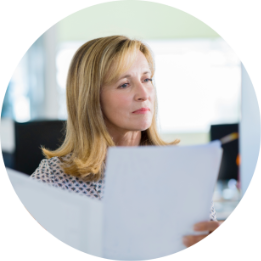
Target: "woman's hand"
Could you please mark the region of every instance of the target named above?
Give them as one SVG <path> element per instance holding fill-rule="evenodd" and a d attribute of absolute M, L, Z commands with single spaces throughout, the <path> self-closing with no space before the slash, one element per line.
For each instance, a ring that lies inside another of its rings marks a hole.
<path fill-rule="evenodd" d="M 183 244 L 187 247 L 189 247 L 195 244 L 206 237 L 216 229 L 219 227 L 220 223 L 221 222 L 213 221 L 207 221 L 205 222 L 201 222 L 194 225 L 194 231 L 198 231 L 196 232 L 203 231 L 208 231 L 208 234 L 202 235 L 194 235 L 184 236 L 183 239 Z"/>

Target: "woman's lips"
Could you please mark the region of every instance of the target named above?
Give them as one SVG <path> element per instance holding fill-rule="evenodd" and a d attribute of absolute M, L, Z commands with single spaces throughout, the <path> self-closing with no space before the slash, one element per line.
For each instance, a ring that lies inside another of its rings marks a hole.
<path fill-rule="evenodd" d="M 149 111 L 151 109 L 147 108 L 144 109 L 145 108 L 143 108 L 141 109 L 140 109 L 136 111 L 132 112 L 135 113 L 139 113 L 143 114 Z"/>

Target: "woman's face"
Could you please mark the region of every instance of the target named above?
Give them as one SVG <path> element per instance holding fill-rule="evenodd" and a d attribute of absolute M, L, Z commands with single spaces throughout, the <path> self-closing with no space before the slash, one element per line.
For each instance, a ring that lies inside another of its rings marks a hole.
<path fill-rule="evenodd" d="M 101 91 L 101 105 L 104 118 L 108 130 L 129 131 L 142 131 L 148 129 L 151 124 L 154 112 L 154 102 L 155 92 L 151 80 L 151 72 L 147 60 L 141 51 L 139 52 L 132 66 L 125 72 L 114 82 L 108 85 L 103 85 Z"/>

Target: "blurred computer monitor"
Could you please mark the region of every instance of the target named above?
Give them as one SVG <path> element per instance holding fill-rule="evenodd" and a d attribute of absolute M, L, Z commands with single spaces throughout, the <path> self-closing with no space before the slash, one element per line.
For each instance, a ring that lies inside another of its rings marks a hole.
<path fill-rule="evenodd" d="M 230 142 L 226 143 L 222 145 L 223 150 L 223 154 L 218 178 L 220 180 L 228 180 L 233 179 L 238 180 L 239 178 L 239 168 L 236 162 L 237 157 L 239 153 L 239 140 L 237 139 Z M 235 132 L 238 133 L 239 129 L 239 125 L 240 124 L 237 123 L 233 124 L 225 124 L 211 125 L 210 132 L 210 136 L 211 140 L 215 140 L 220 139 L 230 134 Z"/>
<path fill-rule="evenodd" d="M 240 164 L 240 173 L 241 191 L 243 196 L 247 189 L 250 183 L 255 170 L 258 158 L 260 147 L 260 135 L 261 131 L 260 118 L 260 103 L 258 106 L 258 103 L 254 87 L 248 74 L 242 63 L 241 65 L 242 73 L 241 82 L 242 88 L 242 92 L 241 96 L 242 98 L 241 113 L 240 136 L 240 157 L 241 155 Z"/>

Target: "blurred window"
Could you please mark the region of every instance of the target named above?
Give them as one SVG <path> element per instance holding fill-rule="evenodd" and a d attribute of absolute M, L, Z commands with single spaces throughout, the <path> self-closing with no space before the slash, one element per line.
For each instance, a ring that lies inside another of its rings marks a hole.
<path fill-rule="evenodd" d="M 31 120 L 31 119 L 42 118 L 44 117 L 44 94 L 45 74 L 44 65 L 45 67 L 43 36 L 40 36 L 28 50 L 20 61 L 15 70 L 10 81 L 4 98 L 2 112 L 0 117 L 6 118 L 10 118 L 18 122 L 25 122 Z"/>

